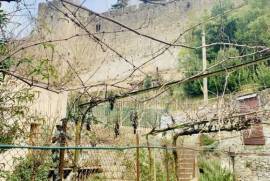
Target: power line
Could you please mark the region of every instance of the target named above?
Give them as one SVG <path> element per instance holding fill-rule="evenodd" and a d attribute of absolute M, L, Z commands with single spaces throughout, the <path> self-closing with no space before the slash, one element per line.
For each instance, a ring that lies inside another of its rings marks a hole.
<path fill-rule="evenodd" d="M 270 55 L 248 62 L 244 63 L 229 67 L 214 71 L 210 72 L 201 72 L 193 76 L 186 78 L 169 82 L 164 84 L 155 86 L 145 89 L 143 89 L 135 91 L 122 94 L 113 96 L 114 99 L 122 99 L 128 97 L 137 95 L 155 90 L 163 88 L 169 88 L 174 85 L 181 84 L 192 81 L 200 79 L 207 77 L 215 76 L 220 74 L 235 70 L 252 65 L 268 60 L 270 57 Z M 86 106 L 99 104 L 102 103 L 107 102 L 110 100 L 108 98 L 97 100 L 93 102 L 85 102 L 87 103 L 80 104 L 80 107 Z M 163 90 L 162 93 L 164 92 Z"/>
<path fill-rule="evenodd" d="M 191 49 L 195 49 L 194 47 L 186 46 L 188 45 L 178 44 L 172 44 L 170 43 L 159 39 L 139 32 L 115 20 L 108 17 L 106 17 L 100 14 L 90 10 L 89 9 L 82 6 L 79 6 L 71 2 L 64 0 L 60 0 L 65 3 L 84 10 L 96 16 L 113 23 L 122 27 L 130 31 L 131 32 L 135 33 L 136 35 L 141 36 L 146 38 L 163 44 L 172 46 L 177 47 L 181 47 Z"/>

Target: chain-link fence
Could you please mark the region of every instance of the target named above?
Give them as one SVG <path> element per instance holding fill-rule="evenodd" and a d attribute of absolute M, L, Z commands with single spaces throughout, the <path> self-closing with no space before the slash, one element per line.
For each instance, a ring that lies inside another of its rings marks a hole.
<path fill-rule="evenodd" d="M 177 130 L 166 131 L 166 133 L 154 134 L 147 134 L 154 129 L 168 128 L 169 125 L 177 125 L 177 121 L 185 122 L 185 118 L 173 113 L 185 106 L 190 106 L 176 100 L 170 101 L 152 101 L 146 104 L 136 102 L 116 102 L 113 109 L 110 108 L 110 104 L 102 104 L 92 109 L 88 118 L 83 121 L 80 119 L 65 119 L 48 122 L 43 119 L 27 120 L 19 122 L 12 127 L 8 123 L 5 127 L 13 129 L 2 129 L 0 140 L 0 180 L 24 181 L 62 180 L 103 180 L 177 181 L 189 181 L 194 178 L 198 178 L 198 171 L 202 166 L 205 170 L 213 163 L 208 160 L 224 160 L 229 169 L 228 174 L 231 179 L 232 176 L 231 172 L 243 173 L 238 168 L 246 167 L 255 168 L 259 165 L 262 170 L 268 167 L 268 163 L 263 165 L 261 160 L 254 167 L 249 158 L 245 160 L 241 158 L 243 150 L 232 150 L 240 153 L 234 154 L 226 148 L 240 148 L 242 144 L 240 131 L 236 136 L 238 138 L 232 141 L 235 135 L 224 135 L 224 141 L 220 133 L 217 135 L 209 135 L 202 140 L 194 136 L 180 137 L 174 145 L 174 137 L 177 133 Z M 217 165 L 214 172 L 210 166 L 209 172 L 214 173 L 221 168 Z M 137 120 L 136 126 L 133 120 L 134 112 L 136 112 Z M 200 162 L 199 157 L 202 155 L 204 159 Z M 226 142 L 227 137 L 231 140 Z M 206 115 L 203 111 L 201 115 Z M 215 144 L 219 142 L 219 147 Z M 187 143 L 192 145 L 187 146 Z M 199 117 L 200 115 L 194 114 Z"/>
<path fill-rule="evenodd" d="M 60 145 L 50 143 L 38 142 L 38 140 L 52 140 L 57 136 L 53 133 L 52 137 L 46 139 L 38 136 L 39 132 L 32 132 L 28 143 L 20 143 L 16 145 L 8 144 L 0 144 L 0 180 L 7 181 L 25 181 L 62 180 L 95 180 L 108 180 L 173 181 L 189 181 L 200 178 L 204 176 L 211 176 L 212 181 L 216 176 L 231 181 L 234 177 L 247 181 L 252 177 L 253 180 L 265 180 L 269 179 L 268 171 L 270 167 L 269 154 L 269 147 L 264 146 L 258 147 L 247 147 L 241 144 L 241 134 L 235 133 L 229 137 L 227 134 L 221 135 L 219 142 L 210 135 L 199 135 L 200 145 L 187 145 L 195 142 L 195 136 L 182 137 L 178 139 L 177 146 L 173 145 L 172 140 L 170 135 L 162 136 L 151 136 L 145 137 L 142 129 L 138 131 L 141 134 L 129 134 L 130 130 L 123 132 L 117 137 L 110 136 L 111 132 L 103 127 L 93 127 L 92 133 L 96 132 L 95 137 L 90 136 L 92 143 L 87 144 L 88 136 L 84 135 L 90 131 L 82 131 L 81 145 L 73 146 L 76 142 L 74 140 L 69 140 L 69 136 L 64 136 L 61 132 L 60 137 L 66 138 L 64 146 L 61 144 L 63 140 L 60 140 Z"/>
<path fill-rule="evenodd" d="M 0 175 L 1 180 L 22 180 L 26 181 L 39 180 L 58 180 L 62 178 L 66 180 L 148 180 L 176 180 L 173 152 L 176 148 L 158 147 L 150 147 L 142 146 L 138 147 L 134 146 L 118 147 L 66 147 L 26 146 L 0 145 L 1 168 Z"/>

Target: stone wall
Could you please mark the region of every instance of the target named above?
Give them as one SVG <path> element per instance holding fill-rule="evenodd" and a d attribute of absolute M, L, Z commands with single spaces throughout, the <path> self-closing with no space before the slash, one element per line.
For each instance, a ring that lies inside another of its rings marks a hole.
<path fill-rule="evenodd" d="M 90 82 L 104 81 L 120 79 L 128 75 L 134 68 L 105 46 L 99 44 L 89 37 L 85 35 L 86 32 L 77 27 L 71 21 L 56 10 L 55 6 L 61 10 L 66 11 L 59 1 L 55 0 L 50 3 L 41 3 L 39 7 L 39 26 L 36 33 L 32 36 L 47 39 L 57 39 L 66 38 L 78 34 L 86 36 L 75 37 L 67 41 L 53 43 L 56 45 L 55 50 L 59 53 L 55 54 L 55 59 L 62 67 L 67 68 L 65 60 L 69 60 L 79 71 L 83 80 Z M 149 5 L 141 4 L 138 6 L 132 6 L 125 9 L 114 10 L 101 14 L 104 16 L 109 17 L 122 23 L 144 34 L 149 35 L 161 40 L 169 42 L 173 42 L 183 30 L 196 22 L 199 16 L 203 15 L 205 10 L 210 10 L 215 0 L 178 0 L 163 6 L 161 5 Z M 164 48 L 164 44 L 159 43 L 133 33 L 113 23 L 90 14 L 83 10 L 79 10 L 76 17 L 85 25 L 90 32 L 137 66 L 150 59 L 159 53 L 161 48 Z M 149 73 L 155 72 L 157 67 L 161 72 L 171 70 L 177 69 L 178 65 L 178 55 L 180 47 L 172 47 L 163 54 L 146 65 L 142 70 Z M 168 73 L 167 79 L 175 79 L 181 77 L 181 72 L 177 75 Z M 176 43 L 185 43 L 182 37 Z M 139 70 L 136 76 L 145 76 Z M 100 26 L 100 30 L 96 32 L 96 26 Z M 72 6 L 68 6 L 69 9 L 74 10 Z"/>
<path fill-rule="evenodd" d="M 66 8 L 62 6 L 59 0 L 53 0 L 48 2 L 39 4 L 38 19 L 37 26 L 29 37 L 24 41 L 19 42 L 15 45 L 21 48 L 30 44 L 51 40 L 60 40 L 56 42 L 48 42 L 51 46 L 47 46 L 43 44 L 26 49 L 22 53 L 17 56 L 22 57 L 27 57 L 35 59 L 49 59 L 59 71 L 60 82 L 68 86 L 80 86 L 80 81 L 77 76 L 70 78 L 72 81 L 71 85 L 63 83 L 69 78 L 70 73 L 76 71 L 87 86 L 99 82 L 108 82 L 121 79 L 127 76 L 133 71 L 133 67 L 120 58 L 105 46 L 99 44 L 87 35 L 85 31 L 79 28 L 59 11 L 68 12 Z M 180 47 L 172 47 L 167 51 L 157 58 L 152 58 L 162 51 L 165 45 L 137 35 L 123 28 L 108 21 L 99 18 L 83 10 L 79 10 L 76 18 L 83 23 L 90 32 L 104 42 L 110 47 L 118 52 L 131 62 L 137 66 L 148 60 L 153 59 L 143 68 L 142 72 L 155 73 L 158 67 L 159 72 L 165 80 L 179 79 L 182 75 L 177 71 L 178 67 L 178 54 Z M 134 29 L 144 34 L 149 35 L 164 41 L 173 42 L 184 29 L 195 23 L 196 19 L 206 10 L 210 10 L 215 0 L 178 0 L 165 6 L 159 5 L 148 5 L 142 4 L 104 13 L 102 15 L 118 21 L 129 27 Z M 33 112 L 58 119 L 65 114 L 67 99 L 67 95 L 59 95 L 45 91 L 40 90 L 40 97 L 35 103 L 33 107 Z M 145 75 L 138 70 L 127 82 L 142 80 Z M 181 37 L 176 43 L 185 43 Z M 75 7 L 67 6 L 69 10 L 74 11 Z M 96 31 L 96 25 L 100 25 L 100 30 Z M 71 70 L 69 64 L 75 69 Z M 78 0 L 72 1 L 78 4 Z"/>
<path fill-rule="evenodd" d="M 263 131 L 265 139 L 265 145 L 260 146 L 256 145 L 244 145 L 243 138 L 243 131 L 221 132 L 207 134 L 211 137 L 217 141 L 221 140 L 220 141 L 216 148 L 216 152 L 209 152 L 207 155 L 204 151 L 203 155 L 220 160 L 222 165 L 232 171 L 234 171 L 237 181 L 270 181 L 270 176 L 269 172 L 270 170 L 270 128 L 268 115 L 261 116 L 261 121 L 267 124 L 263 124 Z M 270 94 L 270 89 L 264 89 L 266 90 L 256 92 L 259 96 L 260 101 L 261 105 L 261 110 L 269 110 Z M 179 139 L 178 143 L 179 145 L 183 144 L 185 146 L 198 143 L 198 135 L 193 135 L 191 136 L 186 136 Z M 235 105 L 236 95 L 243 95 L 243 93 L 238 93 L 234 96 L 228 94 L 229 98 L 225 96 L 226 102 L 230 100 L 229 104 Z M 216 110 L 214 105 L 217 103 L 218 99 L 211 101 L 207 108 L 203 108 L 209 111 L 208 114 L 212 113 L 211 109 Z M 233 162 L 232 158 L 228 152 L 235 153 L 234 162 Z M 189 109 L 184 112 L 192 112 L 192 108 Z M 197 106 L 197 110 L 198 110 L 199 105 L 203 105 L 198 103 Z M 199 114 L 196 110 L 195 113 Z M 178 113 L 180 114 L 180 110 Z"/>
<path fill-rule="evenodd" d="M 267 156 L 262 156 L 251 155 L 247 156 L 237 156 L 235 159 L 235 172 L 239 181 L 269 181 L 270 179 L 270 172 L 269 174 L 270 168 L 270 160 L 269 155 Z"/>
<path fill-rule="evenodd" d="M 221 153 L 219 158 L 221 159 L 224 166 L 230 168 L 228 169 L 234 170 L 237 180 L 242 181 L 266 181 L 270 180 L 270 173 L 269 175 L 270 167 L 270 136 L 269 138 L 270 130 L 270 125 L 266 124 L 263 124 L 263 130 L 265 138 L 265 145 L 261 146 L 251 145 L 244 145 L 242 132 L 235 131 L 231 132 L 224 132 L 210 135 L 214 136 L 217 140 L 221 139 L 222 140 L 219 144 L 217 148 L 224 151 L 222 155 Z M 260 91 L 262 106 L 264 109 L 268 109 L 269 99 L 269 90 L 265 90 L 261 92 Z M 234 165 L 231 158 L 226 152 L 228 151 L 234 152 L 236 153 L 234 163 Z M 262 121 L 268 123 L 269 119 L 265 116 Z"/>

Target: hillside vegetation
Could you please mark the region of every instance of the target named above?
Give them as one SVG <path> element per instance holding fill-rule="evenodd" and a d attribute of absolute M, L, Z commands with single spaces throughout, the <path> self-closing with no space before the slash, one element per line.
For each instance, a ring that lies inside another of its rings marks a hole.
<path fill-rule="evenodd" d="M 270 38 L 270 1 L 266 0 L 247 0 L 248 4 L 239 9 L 226 13 L 230 9 L 232 8 L 232 4 L 228 1 L 223 1 L 223 3 L 217 4 L 211 9 L 211 16 L 215 16 L 219 14 L 225 14 L 205 24 L 206 44 L 225 42 L 227 44 L 219 44 L 207 47 L 207 53 L 208 67 L 213 67 L 209 70 L 213 71 L 240 64 L 241 63 L 248 62 L 261 57 L 265 54 L 269 52 Z M 242 86 L 250 84 L 255 84 L 261 88 L 265 88 L 270 86 L 270 73 L 269 62 L 265 62 L 263 63 L 254 65 L 251 67 L 245 68 L 219 76 L 211 77 L 208 80 L 208 84 L 209 94 L 216 95 L 220 95 L 225 89 L 225 93 L 231 93 L 240 90 Z M 198 48 L 197 51 L 185 49 L 180 50 L 179 59 L 180 68 L 185 71 L 185 76 L 189 77 L 197 73 L 202 70 L 202 49 Z M 202 80 L 198 80 L 186 83 L 183 87 L 185 94 L 189 96 L 198 96 L 202 94 Z M 188 34 L 185 38 L 187 42 L 191 42 L 192 46 L 195 47 L 200 47 L 201 45 L 202 28 L 201 27 Z"/>

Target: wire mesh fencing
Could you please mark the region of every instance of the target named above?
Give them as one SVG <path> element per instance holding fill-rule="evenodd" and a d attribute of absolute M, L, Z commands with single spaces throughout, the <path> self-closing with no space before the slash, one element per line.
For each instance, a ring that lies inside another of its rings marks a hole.
<path fill-rule="evenodd" d="M 136 146 L 116 147 L 57 147 L 35 146 L 26 146 L 0 145 L 0 163 L 1 167 L 0 174 L 0 180 L 22 180 L 26 181 L 39 180 L 92 180 L 96 181 L 101 180 L 158 180 L 162 181 L 172 180 L 176 180 L 173 152 L 176 148 Z"/>

